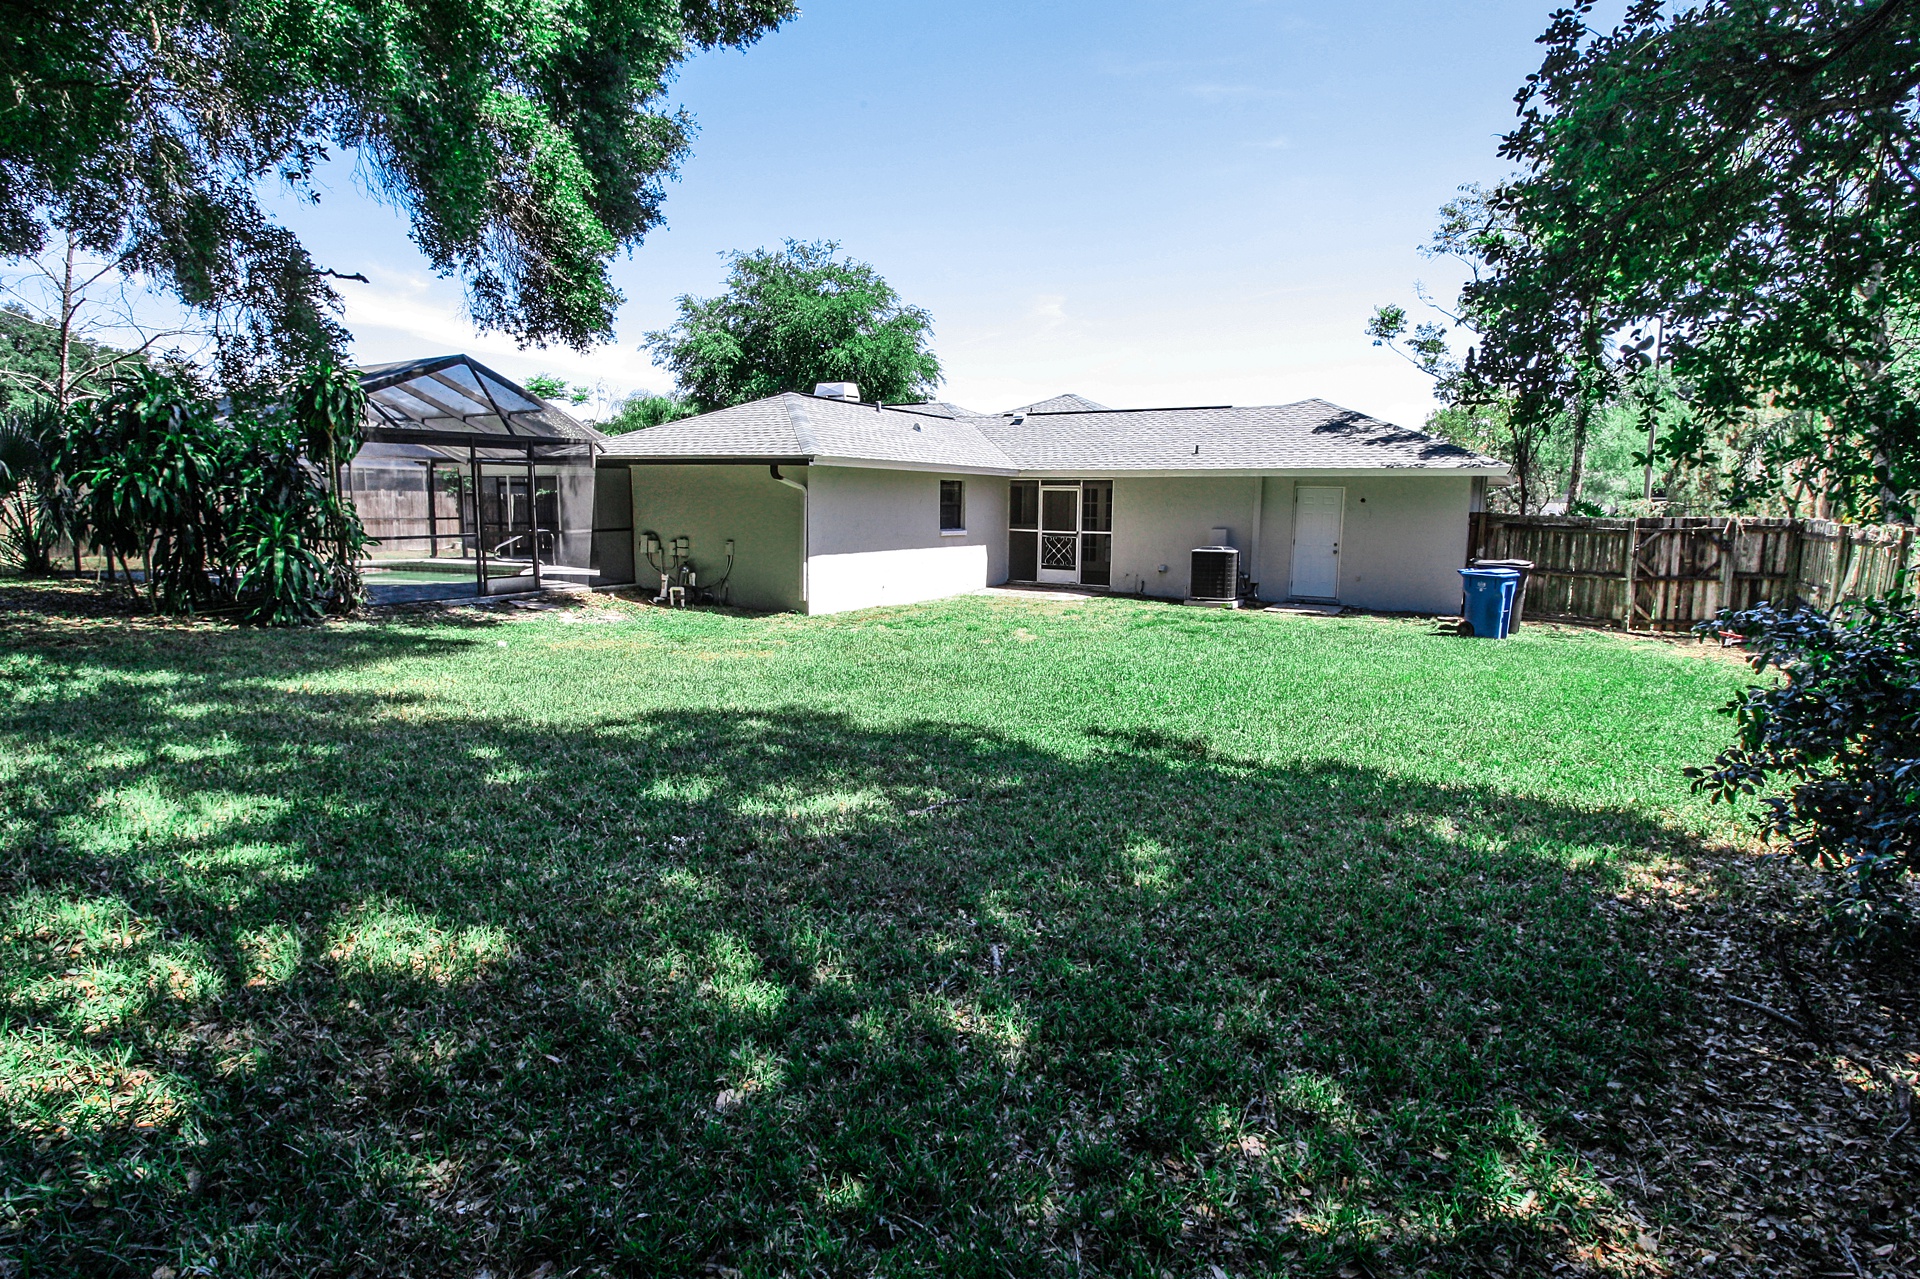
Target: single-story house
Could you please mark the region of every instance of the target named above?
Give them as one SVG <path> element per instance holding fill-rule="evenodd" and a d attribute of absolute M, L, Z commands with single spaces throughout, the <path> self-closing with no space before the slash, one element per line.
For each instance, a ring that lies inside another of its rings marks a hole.
<path fill-rule="evenodd" d="M 940 402 L 893 406 L 862 402 L 850 384 L 824 384 L 813 394 L 787 393 L 608 439 L 597 456 L 597 526 L 631 538 L 633 580 L 657 590 L 666 572 L 749 608 L 820 613 L 929 600 L 1011 582 L 1067 585 L 1177 599 L 1197 594 L 1189 577 L 1193 549 L 1218 544 L 1237 548 L 1242 595 L 1260 600 L 1333 602 L 1388 611 L 1451 612 L 1458 608 L 1470 513 L 1481 508 L 1487 483 L 1505 481 L 1506 464 L 1425 434 L 1314 399 L 1280 406 L 1113 410 L 1071 394 L 995 415 Z M 630 549 L 602 542 L 603 573 Z"/>

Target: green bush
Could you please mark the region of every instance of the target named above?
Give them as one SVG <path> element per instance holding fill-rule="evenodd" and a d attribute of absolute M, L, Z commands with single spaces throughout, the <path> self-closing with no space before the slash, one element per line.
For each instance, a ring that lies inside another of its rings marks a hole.
<path fill-rule="evenodd" d="M 29 575 L 43 576 L 51 571 L 51 554 L 58 543 L 72 532 L 72 497 L 58 470 L 58 461 L 66 439 L 62 417 L 48 404 L 30 404 L 0 415 L 0 560 Z"/>
<path fill-rule="evenodd" d="M 614 416 L 599 424 L 599 429 L 606 435 L 617 435 L 648 428 L 694 415 L 699 411 L 687 397 L 676 394 L 657 395 L 643 392 L 628 397 L 621 402 Z"/>
<path fill-rule="evenodd" d="M 78 409 L 59 463 L 84 512 L 86 534 L 95 548 L 129 566 L 138 558 L 147 563 L 147 594 L 155 610 L 181 614 L 224 613 L 278 626 L 311 622 L 328 611 L 350 611 L 363 595 L 357 565 L 369 540 L 338 483 L 341 468 L 358 447 L 364 396 L 353 373 L 327 363 L 289 384 L 281 401 L 260 412 L 218 413 L 213 399 L 184 373 L 142 368 L 108 395 Z"/>
<path fill-rule="evenodd" d="M 1723 615 L 1699 629 L 1741 635 L 1760 670 L 1773 667 L 1786 677 L 1777 683 L 1752 687 L 1727 709 L 1737 717 L 1737 743 L 1720 754 L 1711 769 L 1688 768 L 1695 789 L 1727 802 L 1740 795 L 1762 796 L 1762 826 L 1810 863 L 1835 875 L 1832 911 L 1843 944 L 1869 945 L 1909 934 L 1911 924 L 1898 891 L 1920 867 L 1920 612 L 1881 600 L 1827 613 L 1805 608 L 1783 613 L 1769 606 Z"/>

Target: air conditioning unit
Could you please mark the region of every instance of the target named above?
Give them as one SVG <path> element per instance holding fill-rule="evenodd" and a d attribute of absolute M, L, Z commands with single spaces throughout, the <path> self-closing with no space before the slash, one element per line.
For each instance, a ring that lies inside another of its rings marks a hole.
<path fill-rule="evenodd" d="M 1186 601 L 1190 604 L 1232 608 L 1238 606 L 1238 552 L 1234 547 L 1214 545 L 1192 549 L 1190 587 Z"/>

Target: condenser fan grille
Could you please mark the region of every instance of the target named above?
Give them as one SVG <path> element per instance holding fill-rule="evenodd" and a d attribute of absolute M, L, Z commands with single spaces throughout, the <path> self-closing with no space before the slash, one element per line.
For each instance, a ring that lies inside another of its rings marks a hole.
<path fill-rule="evenodd" d="M 1238 551 L 1230 547 L 1204 547 L 1194 549 L 1191 554 L 1191 581 L 1189 597 L 1196 600 L 1231 601 L 1237 597 L 1238 572 L 1237 565 Z"/>

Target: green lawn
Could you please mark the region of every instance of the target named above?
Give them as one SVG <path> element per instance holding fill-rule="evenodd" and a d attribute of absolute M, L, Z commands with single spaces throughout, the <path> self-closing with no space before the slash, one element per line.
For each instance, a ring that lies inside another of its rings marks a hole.
<path fill-rule="evenodd" d="M 1723 745 L 1740 667 L 1660 643 L 1530 627 L 1506 644 L 1446 638 L 1425 622 L 1232 614 L 1152 604 L 974 599 L 822 619 L 619 610 L 593 625 L 510 609 L 273 633 L 0 613 L 0 1248 L 26 1274 L 384 1275 L 689 1274 L 1240 1275 L 1632 1271 L 1646 1222 L 1598 1181 L 1575 1136 L 1663 1073 L 1658 1044 L 1691 1006 L 1679 964 L 1609 906 L 1632 874 L 1728 827 L 1678 776 Z"/>

